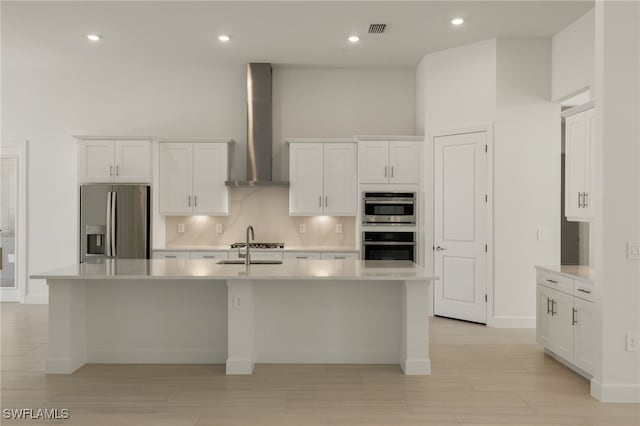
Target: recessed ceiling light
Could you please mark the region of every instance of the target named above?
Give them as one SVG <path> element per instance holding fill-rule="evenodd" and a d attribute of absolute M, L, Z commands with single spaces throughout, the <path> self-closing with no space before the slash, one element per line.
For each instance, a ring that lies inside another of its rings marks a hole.
<path fill-rule="evenodd" d="M 348 38 L 349 42 L 354 43 L 358 42 L 360 40 L 358 36 L 353 35 Z"/>
<path fill-rule="evenodd" d="M 218 38 L 219 41 L 224 42 L 228 42 L 230 39 L 231 38 L 227 35 L 220 35 Z"/>
<path fill-rule="evenodd" d="M 457 18 L 452 19 L 451 24 L 458 26 L 464 23 L 464 19 L 459 17 Z"/>
<path fill-rule="evenodd" d="M 101 38 L 101 36 L 99 35 L 94 34 L 91 34 L 87 35 L 87 37 L 90 41 L 95 42 L 99 41 Z"/>

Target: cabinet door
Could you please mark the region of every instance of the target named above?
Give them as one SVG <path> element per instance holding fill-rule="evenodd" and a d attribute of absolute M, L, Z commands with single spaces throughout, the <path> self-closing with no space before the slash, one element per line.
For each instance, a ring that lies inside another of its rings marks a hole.
<path fill-rule="evenodd" d="M 324 214 L 336 216 L 355 216 L 357 212 L 357 202 L 358 198 L 357 189 L 357 146 L 352 143 L 326 143 L 324 146 Z"/>
<path fill-rule="evenodd" d="M 160 143 L 159 155 L 160 159 L 159 176 L 160 183 L 159 188 L 159 204 L 160 214 L 175 214 L 180 215 L 192 213 L 192 209 L 193 201 L 191 192 L 193 183 L 193 145 L 189 143 Z"/>
<path fill-rule="evenodd" d="M 554 352 L 559 356 L 572 363 L 574 362 L 574 337 L 573 314 L 573 296 L 553 290 L 551 290 L 553 299 L 552 313 L 555 333 Z"/>
<path fill-rule="evenodd" d="M 575 317 L 576 322 L 574 330 L 575 354 L 574 352 L 575 365 L 582 370 L 593 375 L 594 367 L 594 360 L 596 347 L 594 338 L 595 326 L 595 318 L 594 303 L 577 298 L 574 298 L 574 305 L 576 310 Z"/>
<path fill-rule="evenodd" d="M 391 141 L 389 144 L 389 183 L 412 184 L 417 184 L 419 179 L 419 143 L 414 141 Z"/>
<path fill-rule="evenodd" d="M 147 183 L 151 182 L 151 142 L 135 140 L 131 141 L 119 140 L 115 142 L 115 170 L 116 182 L 131 183 Z"/>
<path fill-rule="evenodd" d="M 196 143 L 192 145 L 194 155 L 193 160 L 194 168 L 193 172 L 194 176 L 193 181 L 193 211 L 195 214 L 218 215 L 228 215 L 228 189 L 224 183 L 228 176 L 227 170 L 228 164 L 227 158 L 228 146 L 224 143 Z"/>
<path fill-rule="evenodd" d="M 323 179 L 323 143 L 292 143 L 290 146 L 290 182 L 289 209 L 290 215 L 322 215 L 324 202 Z"/>
<path fill-rule="evenodd" d="M 388 183 L 389 169 L 389 141 L 361 141 L 358 145 L 358 167 L 360 183 Z"/>
<path fill-rule="evenodd" d="M 111 140 L 85 140 L 79 142 L 78 150 L 79 154 L 79 179 L 80 183 L 109 183 L 114 181 L 115 177 L 114 152 L 114 142 Z"/>
<path fill-rule="evenodd" d="M 546 348 L 553 351 L 554 337 L 554 333 L 552 317 L 550 312 L 552 296 L 550 295 L 551 290 L 541 285 L 537 285 L 537 304 L 536 327 L 536 332 L 537 342 Z"/>
<path fill-rule="evenodd" d="M 585 113 L 583 112 L 566 118 L 565 125 L 565 215 L 573 220 L 580 220 L 583 214 L 583 210 L 582 206 L 583 200 L 585 168 L 586 160 L 585 144 L 586 140 L 586 130 Z"/>

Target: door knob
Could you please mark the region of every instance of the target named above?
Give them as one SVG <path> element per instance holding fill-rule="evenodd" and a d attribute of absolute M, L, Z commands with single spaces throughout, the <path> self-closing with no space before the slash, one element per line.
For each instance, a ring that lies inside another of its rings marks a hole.
<path fill-rule="evenodd" d="M 443 251 L 447 250 L 447 249 L 440 246 L 437 246 L 436 249 L 436 251 Z"/>

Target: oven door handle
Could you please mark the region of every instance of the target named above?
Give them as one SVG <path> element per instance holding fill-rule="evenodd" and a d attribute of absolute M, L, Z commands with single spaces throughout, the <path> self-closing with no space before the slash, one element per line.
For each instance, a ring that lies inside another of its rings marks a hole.
<path fill-rule="evenodd" d="M 368 241 L 363 241 L 363 245 L 367 246 L 368 245 L 387 245 L 391 246 L 391 245 L 395 246 L 400 245 L 411 245 L 415 246 L 415 241 L 413 242 L 395 242 L 397 241 L 392 242 L 388 242 Z"/>
<path fill-rule="evenodd" d="M 383 205 L 392 204 L 415 204 L 415 200 L 411 199 L 398 199 L 394 200 L 384 199 L 377 199 L 365 198 L 364 200 L 365 204 L 385 204 Z"/>

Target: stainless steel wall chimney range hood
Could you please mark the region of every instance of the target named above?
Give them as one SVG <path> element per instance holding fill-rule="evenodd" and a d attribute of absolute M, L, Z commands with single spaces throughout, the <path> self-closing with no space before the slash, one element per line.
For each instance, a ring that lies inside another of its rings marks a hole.
<path fill-rule="evenodd" d="M 290 184 L 285 181 L 279 181 L 273 180 L 272 156 L 272 69 L 270 63 L 250 63 L 247 67 L 247 171 L 246 180 L 232 181 L 226 181 L 226 186 L 286 185 Z"/>

